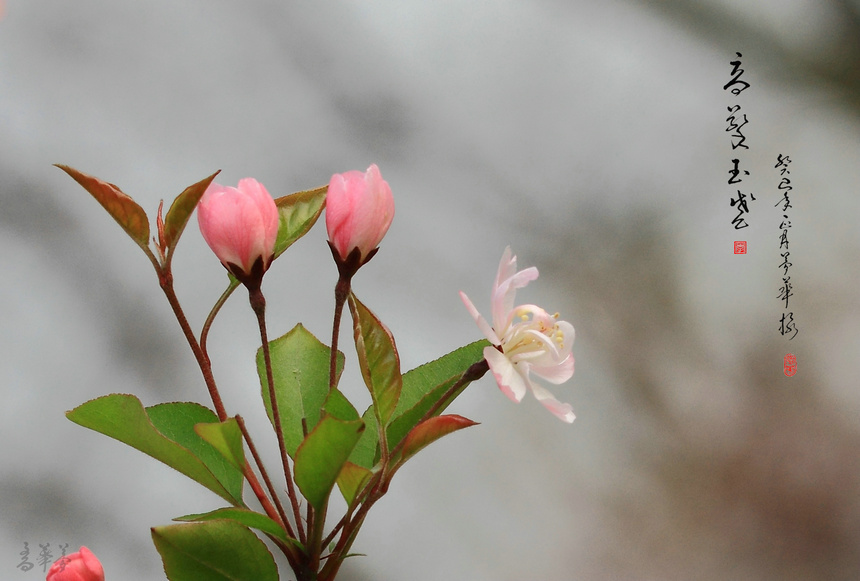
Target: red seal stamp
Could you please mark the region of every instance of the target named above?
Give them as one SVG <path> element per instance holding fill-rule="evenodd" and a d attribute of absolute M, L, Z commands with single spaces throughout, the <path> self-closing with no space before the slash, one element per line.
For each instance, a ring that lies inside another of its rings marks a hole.
<path fill-rule="evenodd" d="M 784 373 L 787 377 L 791 377 L 795 375 L 797 370 L 797 361 L 794 355 L 789 353 L 785 355 L 783 365 Z"/>
<path fill-rule="evenodd" d="M 747 241 L 734 241 L 734 254 L 747 254 Z"/>

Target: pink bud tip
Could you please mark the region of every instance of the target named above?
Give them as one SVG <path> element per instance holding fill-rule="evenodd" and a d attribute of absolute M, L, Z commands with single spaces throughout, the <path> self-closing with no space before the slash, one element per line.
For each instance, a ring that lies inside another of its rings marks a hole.
<path fill-rule="evenodd" d="M 105 577 L 103 569 L 101 564 L 97 557 L 86 547 L 82 546 L 80 551 L 60 558 L 52 565 L 47 574 L 46 581 L 104 581 Z"/>
<path fill-rule="evenodd" d="M 219 259 L 229 270 L 250 275 L 254 264 L 258 259 L 262 259 L 264 272 L 271 261 L 279 227 L 279 215 L 275 202 L 263 185 L 252 178 L 241 179 L 235 188 L 214 183 L 210 184 L 197 206 L 199 228 L 206 242 Z"/>
<path fill-rule="evenodd" d="M 372 251 L 376 249 L 389 228 L 394 215 L 394 201 L 389 185 L 382 177 L 377 166 L 373 163 L 366 172 L 352 171 L 333 175 L 328 186 L 326 205 L 326 223 L 329 240 L 341 259 L 345 260 L 354 249 L 358 248 L 363 261 Z"/>

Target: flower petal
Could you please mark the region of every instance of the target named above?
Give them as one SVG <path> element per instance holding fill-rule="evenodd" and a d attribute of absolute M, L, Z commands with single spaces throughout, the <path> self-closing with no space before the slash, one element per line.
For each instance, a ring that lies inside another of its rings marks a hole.
<path fill-rule="evenodd" d="M 518 372 L 513 363 L 502 353 L 493 347 L 488 346 L 484 350 L 483 354 L 488 364 L 496 379 L 498 385 L 501 390 L 508 398 L 517 403 L 521 401 L 525 394 L 527 389 L 524 379 Z"/>
<path fill-rule="evenodd" d="M 574 373 L 574 360 L 573 356 L 569 354 L 565 360 L 555 365 L 545 366 L 531 365 L 530 370 L 542 378 L 554 384 L 560 384 L 565 382 L 571 378 Z"/>
<path fill-rule="evenodd" d="M 558 418 L 568 423 L 572 423 L 576 419 L 570 404 L 560 402 L 546 389 L 536 384 L 530 382 L 530 386 L 535 397 L 539 402 Z"/>
<path fill-rule="evenodd" d="M 504 328 L 511 324 L 516 292 L 517 289 L 525 287 L 528 283 L 538 278 L 538 271 L 536 267 L 531 267 L 518 272 L 503 280 L 494 287 L 492 295 L 492 305 L 493 323 L 496 328 Z M 500 263 L 500 272 L 502 267 Z"/>
<path fill-rule="evenodd" d="M 501 341 L 498 336 L 479 312 L 467 296 L 460 290 L 460 296 L 464 304 L 480 329 L 488 340 L 495 345 L 500 345 Z"/>

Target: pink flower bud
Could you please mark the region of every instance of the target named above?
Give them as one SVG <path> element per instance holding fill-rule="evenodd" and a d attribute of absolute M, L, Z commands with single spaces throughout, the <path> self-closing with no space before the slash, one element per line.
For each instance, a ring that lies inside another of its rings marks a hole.
<path fill-rule="evenodd" d="M 207 189 L 197 206 L 199 226 L 204 239 L 222 263 L 240 279 L 251 275 L 255 263 L 261 259 L 260 275 L 267 269 L 272 258 L 279 225 L 279 213 L 273 199 L 262 184 L 251 178 L 241 179 L 236 188 L 220 185 L 213 182 Z"/>
<path fill-rule="evenodd" d="M 358 247 L 360 255 L 359 265 L 366 261 L 371 253 L 376 249 L 389 228 L 394 215 L 394 202 L 389 185 L 382 177 L 377 166 L 373 163 L 366 172 L 352 171 L 333 175 L 328 186 L 326 205 L 326 225 L 330 242 L 341 260 L 345 261 L 352 251 Z"/>
<path fill-rule="evenodd" d="M 86 547 L 82 546 L 78 552 L 60 558 L 52 565 L 47 574 L 46 581 L 104 581 L 105 577 L 103 569 L 101 564 L 97 557 Z"/>

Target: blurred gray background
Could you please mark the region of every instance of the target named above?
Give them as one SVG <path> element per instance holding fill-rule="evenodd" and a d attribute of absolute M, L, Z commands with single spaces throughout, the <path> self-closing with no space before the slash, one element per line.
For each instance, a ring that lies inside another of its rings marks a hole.
<path fill-rule="evenodd" d="M 350 559 L 341 571 L 343 580 L 844 580 L 860 578 L 860 431 L 858 269 L 860 54 L 860 2 L 846 0 L 572 1 L 318 2 L 187 0 L 8 0 L 0 31 L 0 578 L 43 579 L 41 567 L 25 573 L 16 568 L 24 543 L 87 545 L 102 559 L 108 579 L 133 581 L 165 578 L 148 530 L 178 515 L 220 507 L 220 499 L 139 452 L 68 422 L 62 414 L 82 402 L 110 392 L 135 393 L 146 405 L 175 400 L 208 401 L 203 383 L 146 258 L 88 194 L 51 163 L 65 163 L 119 185 L 153 215 L 159 203 L 220 168 L 220 184 L 253 175 L 277 196 L 327 183 L 332 173 L 378 164 L 396 197 L 396 219 L 376 259 L 354 279 L 355 292 L 393 329 L 406 370 L 481 336 L 456 294 L 465 290 L 485 314 L 498 259 L 506 245 L 542 275 L 517 298 L 559 312 L 576 326 L 576 375 L 553 392 L 579 416 L 572 426 L 557 421 L 529 396 L 517 407 L 486 378 L 471 387 L 452 409 L 483 424 L 434 444 L 399 473 L 387 497 L 375 506 L 354 549 L 369 556 Z M 300 321 L 327 342 L 335 276 L 321 226 L 275 263 L 266 280 L 271 335 L 280 335 Z M 245 415 L 270 459 L 277 446 L 264 427 L 253 360 L 259 337 L 242 290 L 217 319 L 209 342 L 228 409 Z M 177 289 L 196 330 L 224 286 L 226 275 L 197 232 L 191 221 L 175 261 Z M 792 156 L 791 304 L 800 332 L 792 342 L 779 335 L 780 279 L 777 153 Z M 727 175 L 733 156 L 724 119 L 735 102 L 747 113 L 746 181 L 757 196 L 744 231 L 732 230 Z M 741 52 L 748 89 L 736 99 L 725 90 L 735 52 Z M 368 401 L 347 342 L 347 391 L 362 407 Z M 788 351 L 798 356 L 798 375 L 785 378 L 781 362 Z M 733 256 L 732 240 L 747 239 L 749 255 Z"/>

